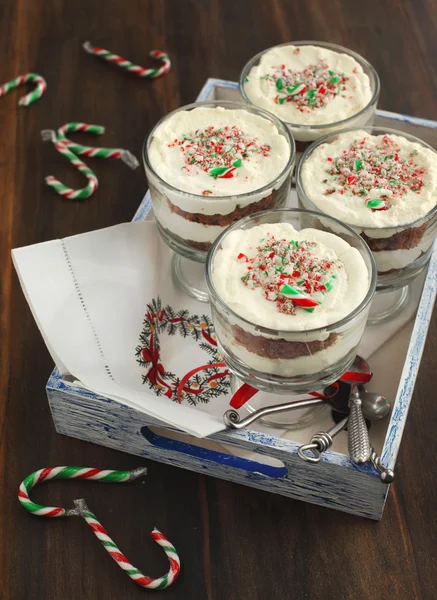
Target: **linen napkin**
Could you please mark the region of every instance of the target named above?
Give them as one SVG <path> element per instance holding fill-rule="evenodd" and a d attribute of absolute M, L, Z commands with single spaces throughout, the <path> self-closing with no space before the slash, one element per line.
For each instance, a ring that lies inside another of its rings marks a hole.
<path fill-rule="evenodd" d="M 12 250 L 13 260 L 26 298 L 49 350 L 61 372 L 73 375 L 87 388 L 161 420 L 167 424 L 199 437 L 207 436 L 224 429 L 222 416 L 229 403 L 229 384 L 225 377 L 200 378 L 201 386 L 194 381 L 188 403 L 175 401 L 175 383 L 191 369 L 205 364 L 215 356 L 214 339 L 207 339 L 210 328 L 209 307 L 190 298 L 175 287 L 170 274 L 171 252 L 161 239 L 153 221 L 123 224 L 88 233 Z M 145 317 L 157 311 L 171 321 L 159 338 L 159 361 L 154 354 L 150 362 L 150 351 L 156 347 L 156 337 L 151 341 L 151 330 L 156 326 Z M 201 334 L 197 342 L 191 334 L 194 328 Z M 199 388 L 206 382 L 205 390 L 198 395 Z"/>

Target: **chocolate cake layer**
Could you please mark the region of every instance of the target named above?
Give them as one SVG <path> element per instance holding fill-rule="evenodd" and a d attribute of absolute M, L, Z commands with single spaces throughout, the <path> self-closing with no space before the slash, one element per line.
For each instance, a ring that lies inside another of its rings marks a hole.
<path fill-rule="evenodd" d="M 190 246 L 200 251 L 202 251 L 207 252 L 212 245 L 212 243 L 210 242 L 201 242 L 190 240 L 186 240 L 184 239 L 183 241 Z"/>
<path fill-rule="evenodd" d="M 326 340 L 316 340 L 308 342 L 290 341 L 283 339 L 272 339 L 254 335 L 246 331 L 236 324 L 232 328 L 236 341 L 243 346 L 249 351 L 262 357 L 272 359 L 292 359 L 304 356 L 310 356 L 335 344 L 339 335 L 333 331 Z"/>
<path fill-rule="evenodd" d="M 361 233 L 361 237 L 366 241 L 372 251 L 396 250 L 399 249 L 413 249 L 419 244 L 428 226 L 428 222 L 426 222 L 419 227 L 407 229 L 399 232 L 387 238 L 376 238 L 368 237 L 365 233 Z"/>
<path fill-rule="evenodd" d="M 401 249 L 409 250 L 418 246 L 430 223 L 425 223 L 419 227 L 407 229 L 403 231 L 399 232 L 388 238 L 371 238 L 362 232 L 360 235 L 366 242 L 371 250 L 376 253 L 380 251 L 393 251 Z M 336 233 L 329 228 L 325 227 L 321 221 L 317 220 L 317 228 L 322 228 L 331 233 Z M 391 269 L 387 271 L 378 271 L 378 274 L 385 275 L 401 269 Z M 349 241 L 348 236 L 342 235 L 340 236 L 351 244 L 352 242 L 352 237 Z"/>
<path fill-rule="evenodd" d="M 273 192 L 265 198 L 247 205 L 243 207 L 237 206 L 235 210 L 226 214 L 212 214 L 192 213 L 185 211 L 174 204 L 167 198 L 168 206 L 172 212 L 192 222 L 206 225 L 221 226 L 225 227 L 244 217 L 259 211 L 275 208 L 278 201 L 277 197 L 280 190 Z"/>

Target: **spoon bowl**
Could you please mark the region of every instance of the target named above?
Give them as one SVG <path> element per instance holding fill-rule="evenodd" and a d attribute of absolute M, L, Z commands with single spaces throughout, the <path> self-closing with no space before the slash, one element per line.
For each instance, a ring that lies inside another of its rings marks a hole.
<path fill-rule="evenodd" d="M 361 406 L 364 417 L 370 420 L 378 420 L 387 416 L 391 409 L 389 402 L 384 396 L 371 392 L 367 391 L 359 385 L 360 397 L 362 404 Z"/>

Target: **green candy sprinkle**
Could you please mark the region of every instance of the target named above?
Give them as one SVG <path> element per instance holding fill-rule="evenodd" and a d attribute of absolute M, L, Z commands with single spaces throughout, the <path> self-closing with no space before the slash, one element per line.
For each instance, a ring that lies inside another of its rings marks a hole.
<path fill-rule="evenodd" d="M 217 167 L 210 170 L 209 173 L 214 178 L 219 176 L 226 172 L 228 169 L 228 167 Z"/>
<path fill-rule="evenodd" d="M 384 200 L 382 199 L 375 199 L 371 200 L 368 200 L 366 203 L 367 207 L 371 209 L 377 209 L 382 207 L 386 204 Z"/>

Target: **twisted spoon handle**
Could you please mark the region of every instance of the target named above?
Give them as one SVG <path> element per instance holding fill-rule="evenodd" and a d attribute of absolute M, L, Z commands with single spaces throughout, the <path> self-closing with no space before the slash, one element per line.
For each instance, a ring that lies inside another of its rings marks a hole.
<path fill-rule="evenodd" d="M 350 412 L 348 426 L 348 451 L 354 463 L 365 463 L 370 459 L 371 449 L 366 423 L 362 411 L 362 403 L 356 388 L 352 390 L 349 402 Z"/>
<path fill-rule="evenodd" d="M 312 436 L 311 441 L 307 444 L 300 446 L 298 450 L 298 454 L 300 458 L 307 462 L 316 463 L 320 462 L 321 454 L 331 447 L 333 443 L 333 438 L 341 432 L 347 425 L 349 417 L 348 416 L 336 424 L 327 432 L 318 432 Z"/>

